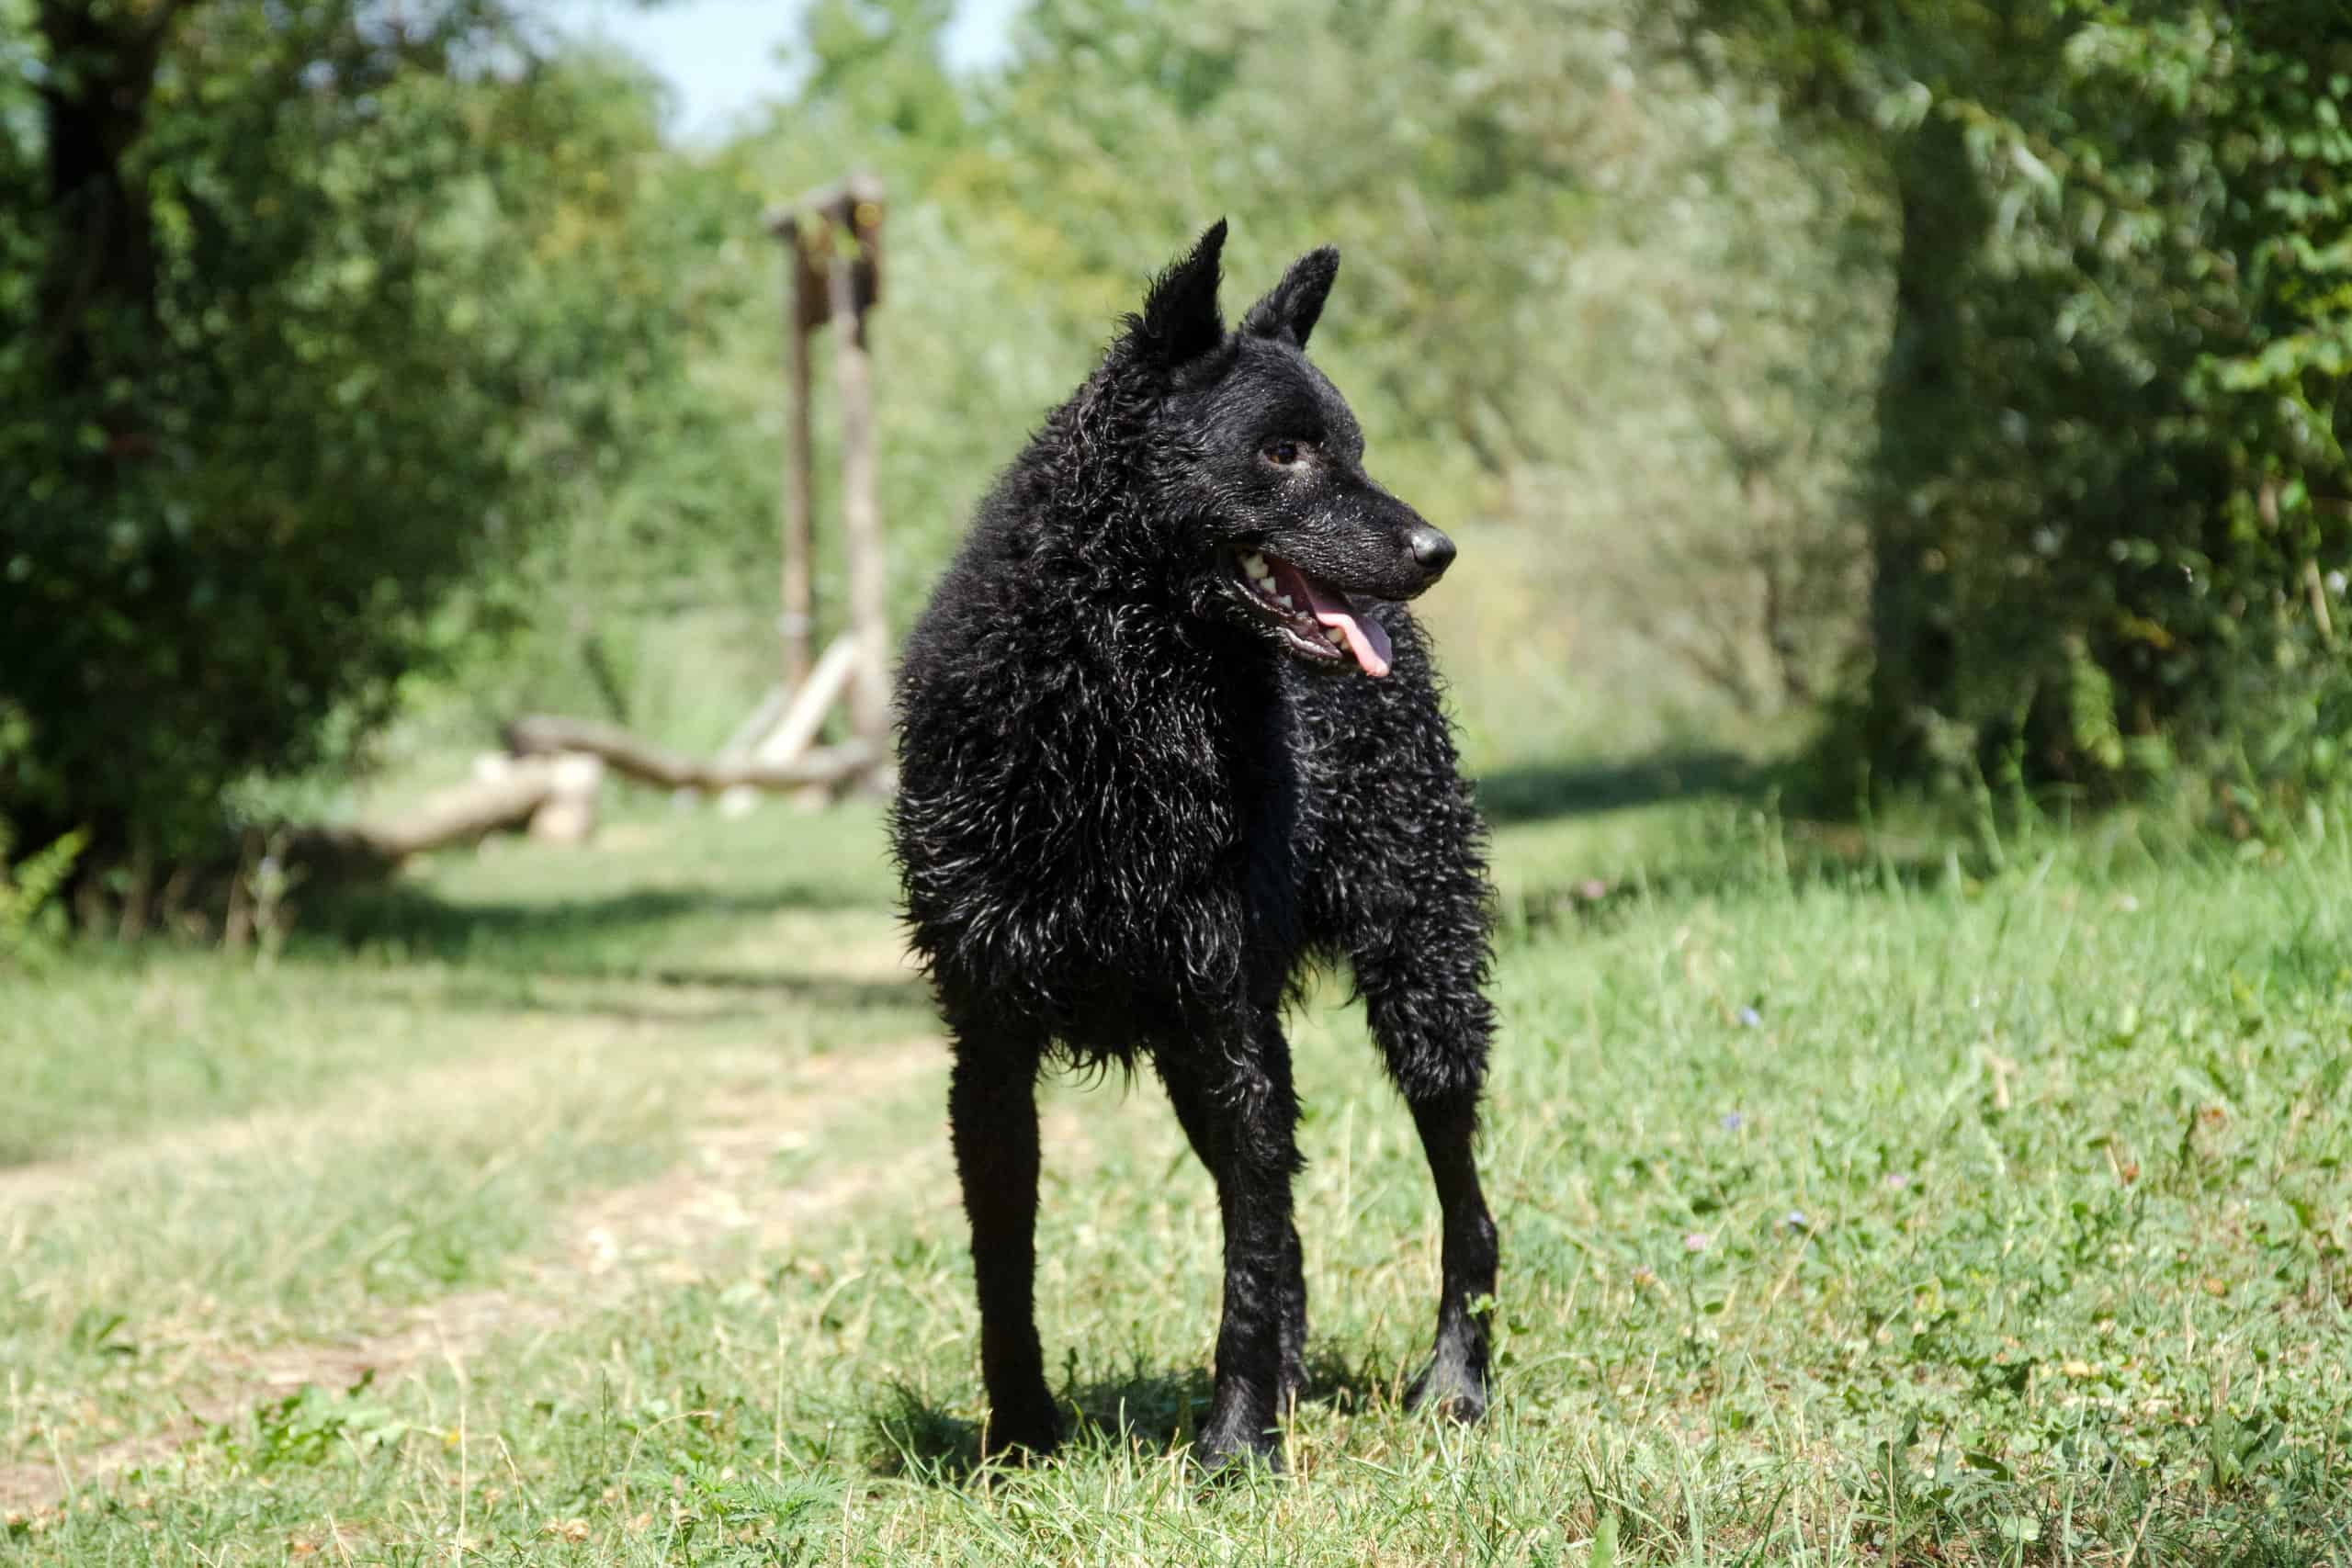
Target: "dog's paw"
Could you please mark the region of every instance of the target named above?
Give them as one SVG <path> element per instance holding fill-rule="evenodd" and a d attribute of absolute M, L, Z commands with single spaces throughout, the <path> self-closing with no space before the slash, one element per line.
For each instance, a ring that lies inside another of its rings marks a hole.
<path fill-rule="evenodd" d="M 1028 1411 L 992 1413 L 983 1433 L 982 1461 L 999 1464 L 1022 1464 L 1052 1457 L 1060 1444 L 1059 1422 L 1049 1404 Z"/>
<path fill-rule="evenodd" d="M 1461 1359 L 1440 1353 L 1408 1387 L 1404 1404 L 1408 1411 L 1431 1410 L 1463 1425 L 1474 1424 L 1483 1419 L 1488 1406 L 1488 1393 L 1485 1378 Z"/>
<path fill-rule="evenodd" d="M 1238 1475 L 1258 1466 L 1278 1475 L 1285 1470 L 1280 1445 L 1272 1430 L 1240 1422 L 1213 1423 L 1198 1436 L 1193 1449 L 1193 1459 L 1205 1475 L 1212 1477 Z"/>

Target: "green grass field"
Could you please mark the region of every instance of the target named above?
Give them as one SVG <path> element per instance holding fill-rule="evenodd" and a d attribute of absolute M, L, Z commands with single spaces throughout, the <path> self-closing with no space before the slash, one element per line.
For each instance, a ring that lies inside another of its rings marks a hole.
<path fill-rule="evenodd" d="M 96 949 L 0 984 L 0 1561 L 79 1564 L 342 1562 L 2298 1563 L 2352 1560 L 2351 854 L 2339 821 L 2261 855 L 2147 846 L 2131 822 L 2013 832 L 1988 856 L 1783 825 L 1731 767 L 1680 768 L 1511 774 L 1491 788 L 1506 922 L 1497 990 L 1504 1019 L 1483 1156 L 1505 1243 L 1498 1404 L 1482 1428 L 1452 1430 L 1398 1409 L 1434 1316 L 1436 1216 L 1410 1131 L 1336 985 L 1297 1019 L 1314 1393 L 1286 1433 L 1293 1474 L 1203 1485 L 1182 1457 L 1206 1394 L 1220 1246 L 1210 1189 L 1148 1078 L 1050 1091 L 1042 1326 L 1080 1432 L 1061 1461 L 1020 1472 L 975 1471 L 979 1401 L 968 1268 L 941 1122 L 945 1066 L 921 987 L 902 965 L 875 814 L 630 815 L 584 854 L 503 842 L 317 917 L 277 956 Z"/>

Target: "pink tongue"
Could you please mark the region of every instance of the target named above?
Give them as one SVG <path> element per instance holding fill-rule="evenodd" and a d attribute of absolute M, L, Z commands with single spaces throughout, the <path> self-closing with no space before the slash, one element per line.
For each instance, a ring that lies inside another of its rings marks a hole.
<path fill-rule="evenodd" d="M 1368 676 L 1384 677 L 1391 669 L 1392 646 L 1385 629 L 1374 621 L 1358 618 L 1342 602 L 1321 595 L 1309 580 L 1294 570 L 1286 574 L 1294 580 L 1297 592 L 1303 592 L 1317 623 L 1340 630 L 1360 667 Z"/>

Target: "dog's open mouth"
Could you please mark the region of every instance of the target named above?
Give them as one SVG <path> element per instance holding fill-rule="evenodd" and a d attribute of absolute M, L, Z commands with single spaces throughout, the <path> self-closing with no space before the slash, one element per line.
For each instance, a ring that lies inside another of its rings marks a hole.
<path fill-rule="evenodd" d="M 1290 563 L 1262 552 L 1242 551 L 1236 558 L 1238 582 L 1243 601 L 1270 619 L 1295 653 L 1313 660 L 1340 660 L 1351 655 L 1365 674 L 1377 678 L 1389 673 L 1393 649 L 1385 629 L 1368 615 L 1360 614 L 1347 593 L 1317 582 Z"/>

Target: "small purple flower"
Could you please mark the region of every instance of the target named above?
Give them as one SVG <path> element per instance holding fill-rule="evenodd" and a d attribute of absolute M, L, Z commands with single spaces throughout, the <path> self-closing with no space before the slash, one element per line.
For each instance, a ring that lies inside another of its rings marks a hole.
<path fill-rule="evenodd" d="M 1790 1231 L 1803 1232 L 1810 1229 L 1810 1221 L 1803 1210 L 1792 1210 L 1784 1217 L 1783 1224 Z"/>
<path fill-rule="evenodd" d="M 1884 1179 L 1884 1185 L 1891 1190 L 1901 1191 L 1908 1186 L 1910 1179 L 1908 1173 L 1897 1172 L 1891 1172 Z"/>
<path fill-rule="evenodd" d="M 1695 1254 L 1706 1251 L 1711 1245 L 1711 1237 L 1707 1233 L 1695 1231 L 1686 1234 L 1682 1240 L 1685 1251 Z"/>
<path fill-rule="evenodd" d="M 1723 1115 L 1720 1119 L 1720 1124 L 1726 1132 L 1736 1132 L 1744 1125 L 1744 1116 L 1737 1111 L 1733 1111 Z"/>
<path fill-rule="evenodd" d="M 1753 1029 L 1759 1028 L 1762 1021 L 1758 1011 L 1754 1007 L 1743 1007 L 1737 1016 L 1739 1023 L 1745 1028 Z"/>
<path fill-rule="evenodd" d="M 1607 882 L 1596 878 L 1587 880 L 1579 884 L 1577 890 L 1579 897 L 1589 902 L 1597 902 L 1606 897 L 1610 890 Z"/>

